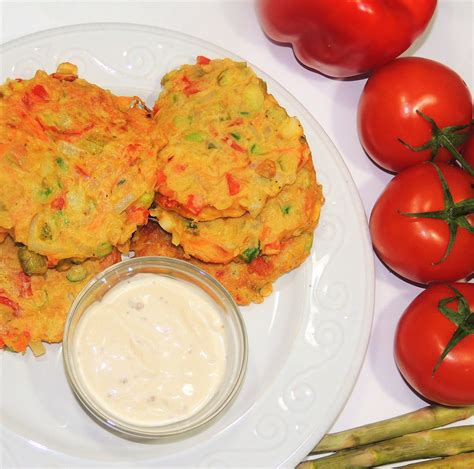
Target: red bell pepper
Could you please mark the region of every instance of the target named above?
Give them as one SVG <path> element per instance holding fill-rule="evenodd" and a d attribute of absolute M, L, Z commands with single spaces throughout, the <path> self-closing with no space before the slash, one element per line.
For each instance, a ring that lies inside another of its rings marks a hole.
<path fill-rule="evenodd" d="M 231 174 L 230 173 L 226 173 L 225 175 L 226 177 L 228 188 L 229 195 L 233 196 L 234 195 L 238 194 L 240 192 L 241 188 L 240 182 Z"/>
<path fill-rule="evenodd" d="M 0 295 L 0 304 L 2 304 L 10 308 L 13 312 L 14 316 L 19 316 L 21 312 L 21 309 L 18 303 L 3 295 Z"/>
<path fill-rule="evenodd" d="M 32 288 L 31 277 L 26 274 L 23 272 L 19 272 L 17 275 L 17 284 L 20 295 L 23 298 L 28 298 L 32 296 L 33 295 Z"/>
<path fill-rule="evenodd" d="M 262 27 L 269 37 L 278 42 L 292 44 L 296 56 L 304 64 L 330 77 L 351 77 L 367 73 L 392 60 L 405 51 L 426 28 L 436 8 L 437 0 L 393 0 L 389 1 L 371 0 L 257 0 L 257 9 Z"/>
<path fill-rule="evenodd" d="M 198 55 L 196 59 L 197 64 L 201 65 L 205 65 L 209 64 L 211 60 L 208 58 L 204 56 Z"/>

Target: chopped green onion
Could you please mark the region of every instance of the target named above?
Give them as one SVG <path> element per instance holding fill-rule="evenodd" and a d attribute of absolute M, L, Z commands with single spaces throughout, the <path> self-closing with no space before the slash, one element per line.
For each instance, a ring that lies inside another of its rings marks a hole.
<path fill-rule="evenodd" d="M 257 154 L 259 153 L 259 149 L 256 143 L 254 143 L 250 148 L 250 152 L 253 154 Z"/>
<path fill-rule="evenodd" d="M 241 138 L 241 136 L 239 134 L 235 133 L 231 133 L 231 135 L 235 140 L 239 141 Z"/>
<path fill-rule="evenodd" d="M 52 188 L 48 187 L 49 188 L 43 188 L 39 190 L 38 194 L 41 199 L 46 199 L 51 195 L 53 191 Z"/>
<path fill-rule="evenodd" d="M 241 256 L 240 256 L 246 263 L 250 263 L 251 262 L 259 255 L 260 251 L 260 246 L 256 247 L 254 247 L 248 248 L 242 252 Z"/>
<path fill-rule="evenodd" d="M 197 230 L 198 228 L 198 224 L 192 220 L 188 220 L 186 226 L 188 229 L 193 230 Z"/>
<path fill-rule="evenodd" d="M 204 140 L 204 136 L 200 133 L 192 133 L 185 136 L 185 140 L 195 142 L 201 142 Z"/>
<path fill-rule="evenodd" d="M 68 166 L 64 159 L 60 157 L 57 157 L 55 161 L 58 167 L 64 170 L 67 169 Z"/>
<path fill-rule="evenodd" d="M 40 239 L 45 240 L 51 240 L 52 238 L 52 234 L 50 226 L 46 223 L 44 223 L 41 229 Z"/>
<path fill-rule="evenodd" d="M 137 200 L 138 204 L 145 207 L 149 207 L 153 201 L 154 197 L 154 192 L 146 192 Z"/>

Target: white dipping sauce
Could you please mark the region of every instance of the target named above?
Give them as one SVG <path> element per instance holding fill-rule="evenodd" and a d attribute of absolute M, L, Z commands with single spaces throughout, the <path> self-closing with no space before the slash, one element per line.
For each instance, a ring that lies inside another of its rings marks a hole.
<path fill-rule="evenodd" d="M 182 420 L 196 413 L 212 398 L 222 381 L 226 365 L 226 343 L 224 325 L 216 305 L 197 288 L 182 281 L 158 275 L 145 273 L 136 275 L 117 284 L 98 302 L 93 303 L 85 312 L 79 323 L 73 345 L 74 355 L 80 379 L 99 404 L 112 415 L 134 425 L 156 426 Z"/>

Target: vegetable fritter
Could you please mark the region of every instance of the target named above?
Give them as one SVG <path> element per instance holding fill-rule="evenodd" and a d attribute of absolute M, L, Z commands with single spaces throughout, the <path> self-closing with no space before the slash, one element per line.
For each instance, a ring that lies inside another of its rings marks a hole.
<path fill-rule="evenodd" d="M 223 217 L 236 217 L 248 212 L 254 217 L 262 210 L 268 198 L 276 196 L 286 185 L 294 183 L 298 171 L 310 157 L 310 152 L 299 121 L 287 113 L 266 90 L 266 84 L 244 63 L 223 59 L 202 62 L 194 65 L 186 65 L 165 75 L 162 81 L 163 89 L 155 105 L 156 132 L 165 134 L 169 144 L 159 153 L 160 169 L 157 180 L 158 194 L 156 200 L 163 209 L 175 211 L 185 217 L 202 221 Z"/>
<path fill-rule="evenodd" d="M 284 187 L 278 195 L 268 200 L 262 211 L 255 218 L 248 214 L 234 218 L 220 218 L 215 220 L 200 222 L 185 218 L 172 211 L 165 211 L 160 207 L 150 210 L 150 214 L 156 217 L 161 227 L 171 234 L 173 244 L 181 246 L 186 254 L 206 262 L 226 264 L 238 256 L 249 263 L 258 253 L 269 255 L 280 252 L 284 240 L 298 235 L 316 225 L 323 200 L 321 189 L 317 184 L 311 160 L 308 160 L 304 167 L 298 173 L 295 183 Z"/>
<path fill-rule="evenodd" d="M 138 98 L 120 97 L 77 77 L 77 67 L 68 63 L 59 65 L 57 72 L 50 75 L 40 70 L 29 80 L 9 80 L 0 87 L 0 238 L 8 233 L 31 251 L 47 257 L 49 266 L 63 259 L 101 258 L 109 254 L 115 246 L 125 248 L 136 227 L 146 222 L 150 205 L 153 199 L 157 173 L 157 154 L 165 142 L 156 132 L 150 132 L 153 124 L 150 113 Z"/>
<path fill-rule="evenodd" d="M 278 254 L 270 256 L 258 255 L 249 263 L 234 261 L 227 264 L 213 264 L 205 263 L 193 258 L 187 258 L 181 248 L 172 244 L 170 235 L 163 230 L 157 223 L 151 222 L 140 228 L 135 234 L 132 241 L 132 248 L 137 256 L 146 256 L 151 255 L 166 256 L 186 260 L 207 272 L 223 284 L 228 290 L 239 305 L 247 305 L 253 302 L 260 303 L 272 293 L 272 283 L 283 274 L 299 266 L 310 255 L 313 237 L 312 230 L 282 242 L 282 247 Z"/>
<path fill-rule="evenodd" d="M 19 259 L 19 249 L 9 236 L 0 246 L 0 348 L 7 347 L 16 352 L 23 352 L 29 346 L 38 348 L 41 342 L 55 343 L 62 341 L 65 319 L 69 308 L 75 297 L 92 277 L 110 265 L 120 260 L 120 254 L 115 250 L 101 261 L 95 260 L 89 260 L 78 265 L 72 266 L 69 270 L 62 272 L 49 268 L 44 275 L 27 276 L 22 270 Z"/>

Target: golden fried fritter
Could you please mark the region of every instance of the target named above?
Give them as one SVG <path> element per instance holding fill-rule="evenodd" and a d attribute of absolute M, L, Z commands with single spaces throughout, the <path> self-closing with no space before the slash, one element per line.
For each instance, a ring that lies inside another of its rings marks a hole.
<path fill-rule="evenodd" d="M 317 222 L 323 200 L 321 189 L 317 184 L 311 159 L 309 159 L 303 168 L 299 171 L 295 183 L 284 187 L 278 195 L 268 200 L 262 211 L 255 218 L 248 214 L 234 218 L 220 218 L 212 221 L 198 222 L 182 217 L 173 211 L 166 211 L 160 207 L 150 210 L 150 214 L 156 217 L 161 227 L 171 234 L 173 244 L 182 246 L 185 254 L 206 262 L 225 264 L 239 256 L 249 261 L 259 253 L 268 255 L 280 252 L 284 240 L 297 236 L 303 232 L 314 228 Z"/>
<path fill-rule="evenodd" d="M 287 113 L 266 90 L 266 86 L 245 63 L 238 63 L 226 58 L 193 65 L 186 65 L 167 74 L 162 80 L 163 90 L 155 105 L 156 132 L 166 134 L 168 143 L 159 155 L 161 170 L 158 177 L 158 194 L 155 200 L 162 208 L 175 211 L 185 217 L 202 221 L 223 217 L 236 217 L 248 212 L 253 216 L 257 215 L 263 208 L 267 199 L 276 196 L 286 185 L 294 183 L 298 171 L 310 157 L 310 152 L 299 121 Z"/>
<path fill-rule="evenodd" d="M 151 132 L 152 124 L 149 111 L 135 98 L 115 96 L 108 91 L 77 77 L 77 68 L 70 64 L 63 64 L 51 76 L 40 70 L 29 80 L 9 80 L 0 87 L 0 237 L 7 233 L 34 252 L 47 256 L 51 264 L 63 259 L 102 257 L 111 252 L 113 247 L 126 245 L 137 226 L 146 222 L 149 207 L 153 199 L 157 173 L 157 152 L 165 143 L 159 135 Z"/>
<path fill-rule="evenodd" d="M 170 235 L 160 228 L 157 223 L 150 222 L 145 226 L 140 228 L 134 235 L 131 247 L 137 256 L 164 256 L 187 260 L 207 272 L 224 285 L 239 305 L 247 305 L 251 303 L 261 303 L 272 291 L 272 283 L 283 274 L 299 266 L 308 256 L 311 250 L 313 235 L 312 231 L 303 233 L 299 236 L 283 241 L 281 249 L 278 254 L 270 256 L 259 255 L 249 263 L 233 261 L 227 264 L 213 264 L 205 263 L 193 258 L 187 258 L 181 248 L 172 244 Z"/>
<path fill-rule="evenodd" d="M 50 343 L 62 341 L 65 319 L 69 308 L 78 293 L 92 277 L 110 265 L 120 260 L 120 255 L 115 251 L 101 261 L 91 260 L 74 266 L 64 273 L 50 268 L 45 275 L 28 276 L 22 271 L 18 258 L 18 248 L 9 236 L 0 246 L 0 348 L 7 347 L 14 351 L 23 352 L 29 344 L 37 344 L 42 341 Z"/>

